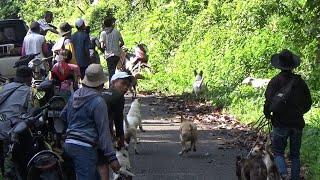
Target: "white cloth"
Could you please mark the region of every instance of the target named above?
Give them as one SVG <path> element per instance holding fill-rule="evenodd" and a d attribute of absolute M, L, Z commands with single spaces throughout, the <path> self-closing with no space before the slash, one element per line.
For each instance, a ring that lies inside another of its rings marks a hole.
<path fill-rule="evenodd" d="M 120 47 L 120 40 L 122 40 L 122 37 L 119 31 L 115 29 L 106 29 L 106 30 L 101 32 L 100 36 L 100 40 L 99 41 L 104 43 L 105 45 L 105 57 L 107 58 L 112 56 L 116 56 L 120 57 L 121 48 Z"/>
<path fill-rule="evenodd" d="M 31 32 L 31 33 L 26 35 L 24 39 L 23 44 L 26 55 L 41 53 L 36 57 L 42 58 L 44 57 L 42 49 L 42 46 L 45 41 L 45 37 L 42 35 L 35 33 Z"/>

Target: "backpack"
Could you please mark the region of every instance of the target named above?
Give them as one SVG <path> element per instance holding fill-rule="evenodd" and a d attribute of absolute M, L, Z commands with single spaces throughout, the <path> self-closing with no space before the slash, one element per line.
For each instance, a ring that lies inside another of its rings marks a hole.
<path fill-rule="evenodd" d="M 292 77 L 292 78 L 286 85 L 276 92 L 274 96 L 272 97 L 269 110 L 274 113 L 282 112 L 288 104 L 289 97 L 291 96 L 292 92 L 292 88 L 296 82 L 298 78 L 297 78 L 298 76 L 296 75 Z"/>

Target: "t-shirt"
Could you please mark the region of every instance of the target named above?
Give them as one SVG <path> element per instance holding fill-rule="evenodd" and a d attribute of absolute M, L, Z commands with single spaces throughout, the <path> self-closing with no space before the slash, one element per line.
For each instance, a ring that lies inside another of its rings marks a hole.
<path fill-rule="evenodd" d="M 115 29 L 110 29 L 110 28 L 101 32 L 100 37 L 100 42 L 103 42 L 105 45 L 105 57 L 107 58 L 112 56 L 116 56 L 120 57 L 120 50 L 121 52 L 120 44 L 120 40 L 122 40 L 122 37 L 119 31 Z"/>
<path fill-rule="evenodd" d="M 83 68 L 88 66 L 89 64 L 89 48 L 90 40 L 89 36 L 86 32 L 82 31 L 78 31 L 71 36 L 71 41 L 72 41 L 75 52 L 75 54 L 78 66 Z"/>
<path fill-rule="evenodd" d="M 80 70 L 78 66 L 76 65 L 67 63 L 63 61 L 56 63 L 53 67 L 51 71 L 52 71 L 52 77 L 51 75 L 52 80 L 54 78 L 58 79 L 61 83 L 60 88 L 60 90 L 64 90 L 68 91 L 72 88 L 69 87 L 71 86 L 73 81 L 72 82 L 73 75 L 77 76 L 78 78 L 80 75 Z"/>
<path fill-rule="evenodd" d="M 52 50 L 53 52 L 58 51 L 62 49 L 66 49 L 70 50 L 72 54 L 72 58 L 70 62 L 72 64 L 77 64 L 75 53 L 74 47 L 72 41 L 71 43 L 71 39 L 66 37 L 61 37 L 54 45 L 52 48 Z M 55 59 L 58 63 L 60 60 L 58 54 L 55 58 Z"/>
<path fill-rule="evenodd" d="M 37 21 L 39 23 L 41 31 L 45 34 L 49 29 L 53 29 L 54 28 L 50 26 L 49 23 L 47 23 L 45 19 L 41 19 Z"/>
<path fill-rule="evenodd" d="M 26 35 L 23 42 L 23 46 L 22 55 L 27 55 L 41 53 L 38 56 L 38 57 L 43 58 L 44 56 L 42 49 L 42 45 L 43 45 L 45 41 L 45 37 L 42 35 L 32 32 L 31 33 Z"/>

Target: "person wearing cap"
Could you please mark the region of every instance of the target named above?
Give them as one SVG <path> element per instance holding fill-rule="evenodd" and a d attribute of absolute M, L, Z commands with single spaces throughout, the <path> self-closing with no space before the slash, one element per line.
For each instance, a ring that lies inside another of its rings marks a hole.
<path fill-rule="evenodd" d="M 43 19 L 38 20 L 37 22 L 39 23 L 40 27 L 40 33 L 45 36 L 46 36 L 47 32 L 49 31 L 56 34 L 59 34 L 59 32 L 58 32 L 56 27 L 50 24 L 53 22 L 53 13 L 50 11 L 46 11 L 44 14 Z"/>
<path fill-rule="evenodd" d="M 115 18 L 111 17 L 107 17 L 104 21 L 104 31 L 101 32 L 100 36 L 100 40 L 101 46 L 105 51 L 105 57 L 107 62 L 109 77 L 109 84 L 110 86 L 111 78 L 115 72 L 116 68 L 117 65 L 120 59 L 121 49 L 121 48 L 124 44 L 124 42 L 121 33 L 116 29 L 115 28 Z"/>
<path fill-rule="evenodd" d="M 284 155 L 287 144 L 287 140 L 290 139 L 290 158 L 292 163 L 291 172 L 291 179 L 296 180 L 300 179 L 300 151 L 302 135 L 302 132 L 305 125 L 303 115 L 310 110 L 312 103 L 310 92 L 306 82 L 298 75 L 293 72 L 293 69 L 300 65 L 300 58 L 287 49 L 285 49 L 279 53 L 275 54 L 271 57 L 271 65 L 281 70 L 279 74 L 272 78 L 267 87 L 265 94 L 264 114 L 267 119 L 270 119 L 273 127 L 272 138 L 272 150 L 275 157 L 275 162 L 279 170 L 280 174 L 283 178 L 287 178 L 287 170 Z M 272 100 L 275 95 L 279 90 L 287 85 L 294 77 L 295 79 L 294 83 L 291 89 L 291 93 L 286 102 L 286 106 L 282 107 L 278 112 L 271 112 L 270 108 Z"/>
<path fill-rule="evenodd" d="M 44 36 L 40 34 L 40 26 L 38 22 L 32 22 L 30 26 L 30 33 L 27 34 L 24 38 L 22 48 L 22 53 L 23 57 L 24 55 L 39 54 L 36 56 L 40 58 L 47 57 L 49 54 L 48 47 L 47 47 L 45 38 Z"/>
<path fill-rule="evenodd" d="M 26 66 L 19 66 L 16 71 L 16 75 L 13 82 L 7 84 L 3 86 L 3 88 L 0 93 L 0 115 L 1 119 L 0 124 L 0 141 L 3 146 L 1 156 L 7 154 L 8 150 L 9 142 L 9 136 L 8 132 L 10 131 L 13 126 L 22 121 L 21 117 L 32 112 L 33 108 L 31 101 L 31 86 L 30 88 L 32 77 L 32 69 Z M 5 178 L 9 179 L 13 179 L 14 175 L 10 173 L 12 173 L 10 168 L 12 164 L 10 162 L 9 157 L 6 157 L 5 161 L 9 166 L 4 169 L 2 165 L 1 168 Z M 2 161 L 4 157 L 1 157 Z"/>
<path fill-rule="evenodd" d="M 106 103 L 102 97 L 101 92 L 107 79 L 103 72 L 102 66 L 98 64 L 90 64 L 85 72 L 85 76 L 82 82 L 84 86 L 73 93 L 67 104 L 61 113 L 61 118 L 67 123 L 66 138 L 64 148 L 65 155 L 71 159 L 74 165 L 76 176 L 78 180 L 87 180 L 96 179 L 96 173 L 97 171 L 96 166 L 98 158 L 96 147 L 97 148 L 101 149 L 103 156 L 102 155 L 104 163 L 109 163 L 114 172 L 119 172 L 120 166 L 115 153 L 112 142 L 109 127 L 109 121 Z"/>
<path fill-rule="evenodd" d="M 78 31 L 71 36 L 71 40 L 74 46 L 75 54 L 78 66 L 80 67 L 81 77 L 82 78 L 84 77 L 85 73 L 85 69 L 91 64 L 90 59 L 90 55 L 89 50 L 90 40 L 89 35 L 85 32 L 86 28 L 85 23 L 83 19 L 77 19 L 75 23 L 75 25 Z"/>
<path fill-rule="evenodd" d="M 65 49 L 67 49 L 71 51 L 72 55 L 72 57 L 70 61 L 71 64 L 77 64 L 75 53 L 74 46 L 71 40 L 72 29 L 73 27 L 68 22 L 65 22 L 61 23 L 59 28 L 60 30 L 60 34 L 61 38 L 55 43 L 52 49 L 52 50 L 58 56 L 55 56 L 55 61 L 58 62 L 60 61 L 59 57 L 59 51 Z"/>
<path fill-rule="evenodd" d="M 108 115 L 110 123 L 110 131 L 112 136 L 116 138 L 117 142 L 117 147 L 119 148 L 124 147 L 124 135 L 123 122 L 124 116 L 123 116 L 125 101 L 124 95 L 125 95 L 131 85 L 133 78 L 134 77 L 126 72 L 123 72 L 119 71 L 114 74 L 111 79 L 111 85 L 108 90 L 104 91 L 102 95 L 107 105 L 108 111 Z M 100 154 L 98 150 L 98 166 L 101 178 L 104 179 L 108 179 L 109 175 L 109 169 L 108 167 L 109 165 L 99 160 L 103 160 L 103 158 L 101 158 L 101 152 Z M 113 126 L 115 126 L 116 133 L 114 135 Z"/>

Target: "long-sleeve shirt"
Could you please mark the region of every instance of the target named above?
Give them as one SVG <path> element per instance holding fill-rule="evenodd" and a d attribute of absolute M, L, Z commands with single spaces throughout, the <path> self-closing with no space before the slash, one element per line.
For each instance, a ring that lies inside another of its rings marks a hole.
<path fill-rule="evenodd" d="M 108 90 L 102 93 L 104 99 L 107 105 L 108 110 L 108 114 L 110 122 L 110 127 L 112 131 L 112 129 L 114 124 L 116 131 L 116 136 L 119 137 L 124 135 L 123 122 L 123 117 L 124 119 L 123 113 L 124 109 L 125 101 L 124 95 L 122 95 L 118 92 L 117 91 L 112 89 L 108 89 Z"/>
<path fill-rule="evenodd" d="M 112 161 L 116 159 L 115 150 L 114 150 L 109 129 L 109 120 L 108 116 L 107 107 L 104 101 L 99 92 L 91 88 L 84 87 L 77 90 L 74 94 L 69 100 L 68 103 L 61 113 L 61 118 L 66 121 L 67 127 L 66 131 L 67 135 L 66 142 L 68 139 L 80 141 L 87 144 L 94 146 L 98 146 L 102 151 L 105 157 L 108 157 L 109 161 Z"/>
<path fill-rule="evenodd" d="M 294 74 L 290 71 L 282 71 L 273 78 L 272 78 L 267 87 L 265 94 L 266 102 L 265 100 L 264 111 L 269 113 L 270 105 L 271 101 L 273 97 L 280 89 L 288 84 L 291 79 L 292 79 L 294 75 L 297 79 L 292 88 L 291 93 L 289 97 L 287 102 L 287 106 L 283 108 L 282 112 L 273 113 L 272 118 L 272 122 L 273 126 L 278 127 L 282 127 L 303 128 L 305 124 L 303 117 L 303 114 L 310 110 L 312 103 L 310 92 L 309 88 L 305 82 L 301 77 Z"/>

